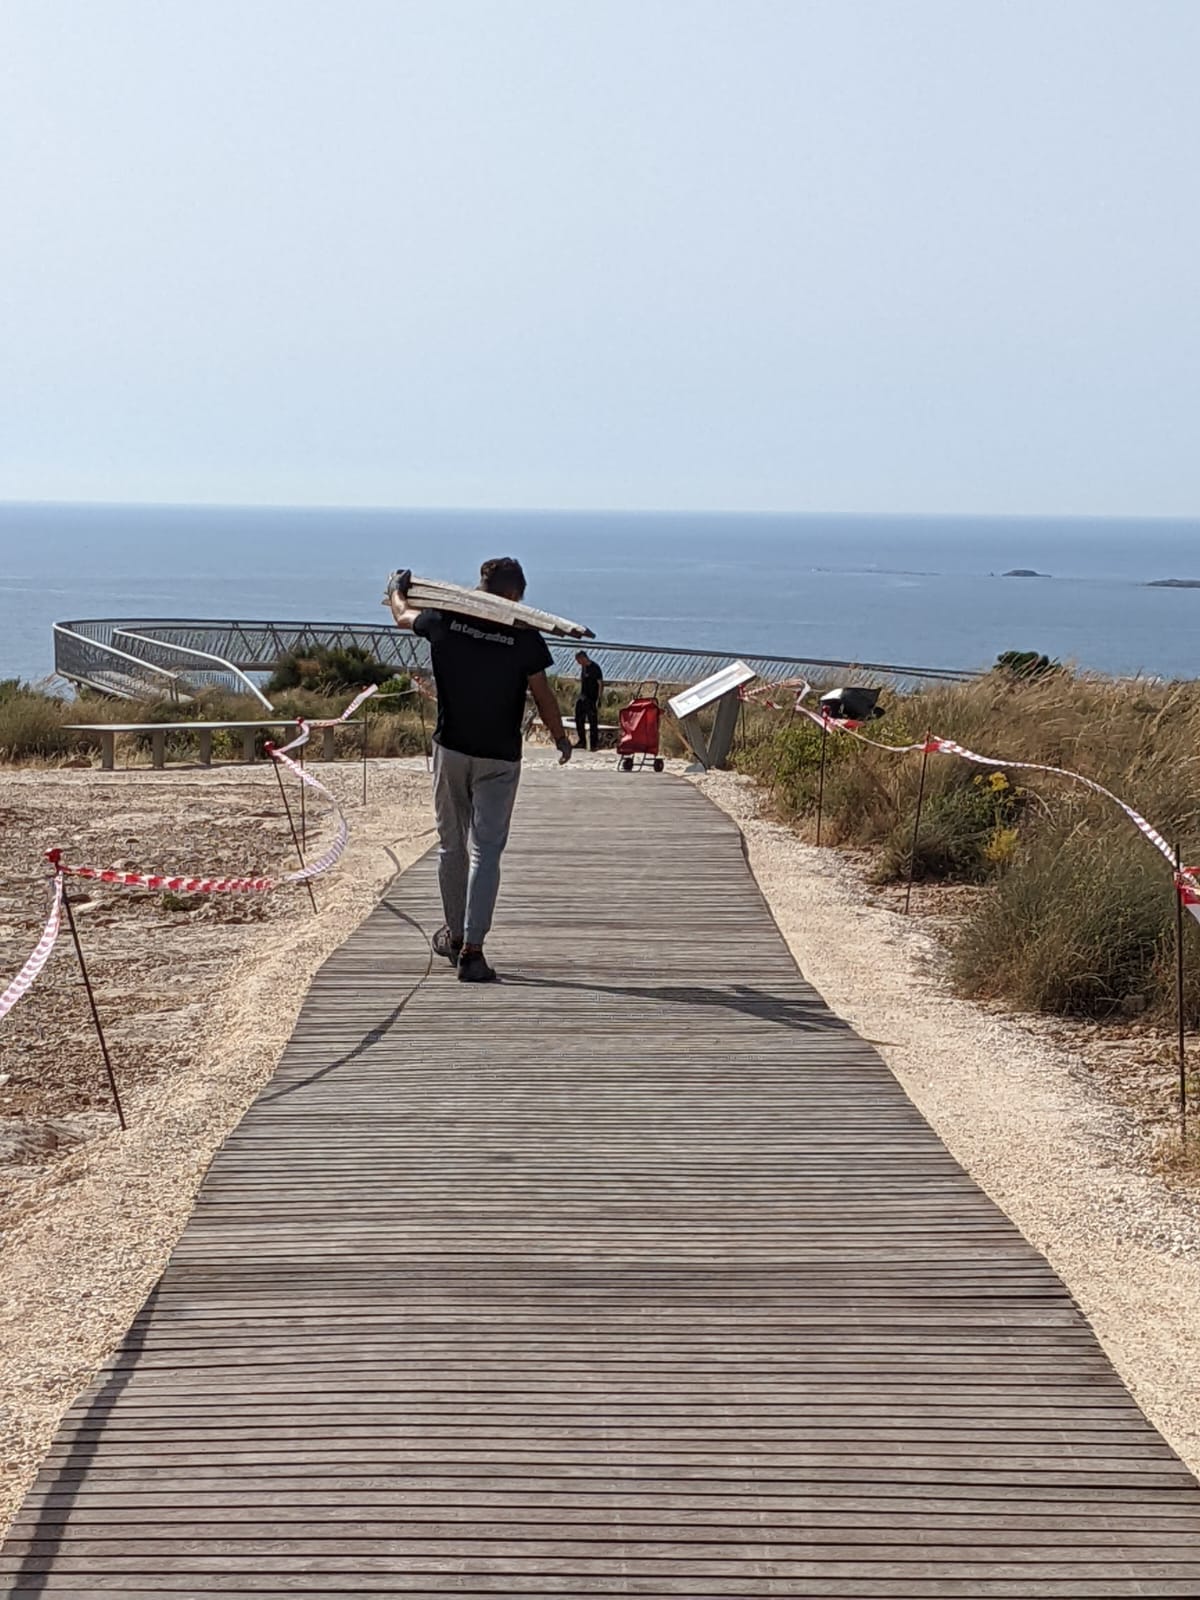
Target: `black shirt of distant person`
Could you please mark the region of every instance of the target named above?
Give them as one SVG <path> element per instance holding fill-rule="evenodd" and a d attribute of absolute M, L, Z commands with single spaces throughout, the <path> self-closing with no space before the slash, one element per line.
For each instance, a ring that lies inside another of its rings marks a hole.
<path fill-rule="evenodd" d="M 429 641 L 438 699 L 438 717 L 434 737 L 443 748 L 481 759 L 519 761 L 522 755 L 522 733 L 529 679 L 553 666 L 553 658 L 541 634 L 535 629 L 518 628 L 439 610 L 422 610 L 413 621 L 413 631 Z"/>
<path fill-rule="evenodd" d="M 598 747 L 598 723 L 600 703 L 604 685 L 603 673 L 599 665 L 581 652 L 576 657 L 580 664 L 580 693 L 575 704 L 575 719 L 577 734 L 577 748 L 583 749 L 588 747 L 587 735 L 590 731 L 590 747 L 594 752 Z"/>

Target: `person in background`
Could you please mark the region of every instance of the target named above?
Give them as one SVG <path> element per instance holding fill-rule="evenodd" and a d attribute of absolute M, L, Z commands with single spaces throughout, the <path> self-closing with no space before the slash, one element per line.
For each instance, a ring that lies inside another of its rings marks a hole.
<path fill-rule="evenodd" d="M 438 872 L 445 924 L 431 939 L 434 952 L 454 963 L 460 982 L 494 982 L 497 976 L 483 954 L 499 890 L 501 857 L 505 848 L 521 770 L 523 720 L 528 689 L 560 753 L 560 764 L 569 760 L 573 750 L 545 672 L 553 659 L 540 632 L 530 628 L 509 626 L 443 610 L 411 611 L 406 600 L 411 573 L 399 570 L 388 581 L 388 602 L 396 623 L 429 640 L 438 698 L 438 716 L 433 745 L 433 794 L 439 842 Z M 518 602 L 523 599 L 527 581 L 519 561 L 507 556 L 482 563 L 481 590 Z"/>
<path fill-rule="evenodd" d="M 598 728 L 600 703 L 604 685 L 602 669 L 581 649 L 575 656 L 581 670 L 580 693 L 575 706 L 575 721 L 577 733 L 577 748 L 584 749 L 588 747 L 585 728 L 590 732 L 590 747 L 594 752 L 598 747 Z"/>

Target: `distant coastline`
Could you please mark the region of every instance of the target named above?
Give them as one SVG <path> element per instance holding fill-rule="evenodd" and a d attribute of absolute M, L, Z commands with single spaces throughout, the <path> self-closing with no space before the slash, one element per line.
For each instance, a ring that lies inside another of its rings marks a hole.
<path fill-rule="evenodd" d="M 1152 588 L 1200 589 L 1200 579 L 1191 579 L 1169 578 L 1170 579 L 1154 580 L 1149 582 L 1144 586 Z"/>

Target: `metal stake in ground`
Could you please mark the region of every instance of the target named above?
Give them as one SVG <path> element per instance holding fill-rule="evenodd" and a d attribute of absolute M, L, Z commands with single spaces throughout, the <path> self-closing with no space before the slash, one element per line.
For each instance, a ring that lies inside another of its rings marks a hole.
<path fill-rule="evenodd" d="M 928 761 L 932 733 L 927 729 L 924 739 L 913 833 L 910 854 L 909 874 L 904 909 L 905 914 L 909 913 L 916 868 L 916 855 L 921 823 Z"/>
<path fill-rule="evenodd" d="M 1187 1130 L 1187 1067 L 1184 996 L 1184 905 L 1181 850 L 1177 842 L 1175 848 L 1175 875 L 1176 922 L 1175 931 L 1177 1024 L 1178 1033 L 1179 1089 L 1179 1109 L 1181 1138 L 1185 1138 Z"/>
<path fill-rule="evenodd" d="M 819 773 L 817 812 L 816 845 L 820 847 L 821 841 L 827 746 L 829 727 L 829 720 L 827 716 L 822 716 L 822 734 Z"/>
<path fill-rule="evenodd" d="M 306 832 L 306 787 L 302 777 L 299 784 L 300 838 L 300 848 L 306 848 L 307 841 Z M 302 744 L 297 752 L 298 758 L 298 764 L 302 774 L 304 767 L 304 747 Z M 282 779 L 278 763 L 272 762 L 280 776 L 280 786 L 282 791 Z"/>
<path fill-rule="evenodd" d="M 276 775 L 281 796 L 301 869 L 305 866 L 303 849 L 283 783 L 280 765 L 271 755 L 272 745 L 267 743 L 267 752 Z M 318 909 L 311 880 L 305 880 L 305 886 L 308 892 L 313 911 L 317 913 Z M 301 794 L 305 786 L 301 782 Z"/>
<path fill-rule="evenodd" d="M 63 882 L 62 901 L 79 964 L 83 982 L 97 1034 L 114 1104 L 122 1131 L 128 1129 L 102 1025 L 90 980 L 64 876 Z"/>

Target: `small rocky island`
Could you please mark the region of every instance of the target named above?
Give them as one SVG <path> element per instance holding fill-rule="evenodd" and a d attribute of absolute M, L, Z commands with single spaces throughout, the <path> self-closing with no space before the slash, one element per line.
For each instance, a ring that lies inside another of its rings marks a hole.
<path fill-rule="evenodd" d="M 1012 569 L 1002 574 L 1003 577 L 1010 578 L 1048 578 L 1050 574 L 1044 574 L 1032 569 L 1027 569 L 1020 568 L 1016 569 Z"/>
<path fill-rule="evenodd" d="M 1160 588 L 1200 589 L 1200 579 L 1170 578 L 1150 581 L 1146 586 Z"/>

